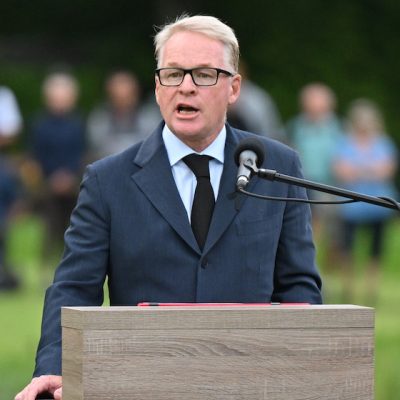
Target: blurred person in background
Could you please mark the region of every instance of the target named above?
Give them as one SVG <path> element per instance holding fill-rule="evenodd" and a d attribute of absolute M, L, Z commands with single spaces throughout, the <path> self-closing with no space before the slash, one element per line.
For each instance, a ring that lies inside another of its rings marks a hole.
<path fill-rule="evenodd" d="M 12 91 L 8 87 L 0 86 L 0 290 L 8 290 L 15 289 L 18 285 L 18 280 L 6 265 L 5 243 L 8 221 L 11 209 L 17 198 L 18 186 L 18 181 L 10 159 L 7 153 L 7 148 L 15 142 L 22 127 L 22 120 L 19 108 L 15 97 Z"/>
<path fill-rule="evenodd" d="M 248 78 L 247 67 L 245 63 L 241 62 L 240 68 L 240 73 L 242 77 L 241 94 L 237 102 L 229 107 L 228 112 L 228 122 L 234 127 L 244 130 L 251 131 L 260 135 L 270 137 L 281 141 L 285 141 L 285 137 L 280 115 L 275 103 L 272 98 L 264 89 L 253 82 Z"/>
<path fill-rule="evenodd" d="M 154 101 L 154 107 L 150 108 L 151 104 L 146 104 L 146 108 L 141 105 L 141 96 L 139 83 L 135 75 L 130 72 L 121 70 L 112 73 L 108 78 L 105 86 L 107 98 L 105 103 L 97 107 L 90 113 L 87 126 L 90 158 L 95 160 L 111 154 L 117 153 L 142 140 L 148 135 L 148 132 L 155 128 L 160 119 L 160 114 L 157 106 Z"/>
<path fill-rule="evenodd" d="M 393 142 L 385 133 L 382 116 L 377 106 L 371 101 L 364 99 L 359 99 L 352 104 L 348 113 L 348 134 L 342 139 L 337 147 L 334 162 L 334 171 L 337 179 L 346 189 L 375 196 L 383 196 L 395 198 L 396 194 L 393 179 L 397 165 L 397 151 Z M 371 232 L 370 258 L 367 270 L 367 304 L 374 305 L 377 294 L 379 266 L 383 251 L 385 227 L 393 213 L 391 209 L 381 207 L 361 202 L 357 202 L 340 206 L 340 215 L 343 220 L 343 233 L 342 237 L 344 257 L 343 267 L 344 302 L 352 301 L 354 293 L 354 263 L 352 255 L 356 231 L 363 226 Z"/>
<path fill-rule="evenodd" d="M 45 108 L 33 123 L 30 140 L 31 144 L 31 155 L 41 176 L 41 182 L 38 201 L 43 210 L 45 219 L 47 223 L 47 239 L 44 250 L 46 257 L 51 254 L 58 255 L 61 249 L 64 231 L 68 225 L 70 215 L 76 201 L 85 152 L 85 143 L 84 139 L 85 131 L 84 121 L 76 110 L 79 91 L 78 84 L 74 77 L 69 74 L 63 72 L 50 74 L 43 82 L 42 90 Z"/>
<path fill-rule="evenodd" d="M 302 88 L 299 95 L 300 113 L 287 123 L 287 133 L 290 144 L 299 152 L 303 167 L 305 178 L 320 183 L 331 185 L 335 183 L 334 176 L 332 172 L 332 162 L 335 149 L 343 134 L 342 123 L 335 113 L 336 102 L 335 93 L 325 84 L 316 82 L 309 84 Z M 335 254 L 338 244 L 334 242 L 339 228 L 336 217 L 337 207 L 332 205 L 313 205 L 312 209 L 313 221 L 313 229 L 316 241 L 320 243 L 324 238 L 330 242 L 326 243 L 328 259 Z M 321 192 L 309 191 L 309 197 L 313 200 L 323 201 L 328 200 L 333 200 L 332 196 Z"/>

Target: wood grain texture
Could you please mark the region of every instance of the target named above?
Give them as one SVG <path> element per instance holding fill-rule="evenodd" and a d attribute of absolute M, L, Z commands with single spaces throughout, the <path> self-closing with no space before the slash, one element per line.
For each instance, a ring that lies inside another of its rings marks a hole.
<path fill-rule="evenodd" d="M 296 328 L 302 327 L 306 328 L 312 326 L 323 328 L 338 327 L 374 327 L 374 312 L 372 308 L 349 305 L 327 306 L 311 305 L 309 306 L 273 306 L 231 307 L 119 307 L 69 307 L 63 308 L 62 317 L 62 325 L 78 329 L 132 329 L 136 330 L 145 329 L 176 329 L 176 326 L 192 329 L 217 329 L 228 328 L 241 329 Z"/>
<path fill-rule="evenodd" d="M 83 384 L 82 380 L 85 376 L 83 373 L 84 357 L 83 348 L 84 350 L 83 337 L 84 331 L 72 329 L 71 328 L 63 327 L 62 336 L 63 334 L 62 351 L 63 391 L 63 398 L 79 399 L 83 399 Z"/>
<path fill-rule="evenodd" d="M 153 309 L 116 309 L 116 316 L 113 309 L 75 309 L 63 310 L 63 350 L 64 400 L 109 400 L 113 399 L 168 400 L 313 400 L 368 400 L 373 399 L 374 371 L 373 365 L 374 347 L 373 310 L 361 307 L 313 307 L 304 309 L 270 308 L 258 309 L 184 309 L 182 314 L 177 310 Z M 161 315 L 158 325 L 154 314 Z M 120 321 L 121 317 L 132 321 Z M 192 315 L 199 316 L 201 323 Z M 78 321 L 83 328 L 77 329 Z M 137 325 L 143 322 L 147 327 Z M 210 318 L 207 326 L 207 313 Z"/>

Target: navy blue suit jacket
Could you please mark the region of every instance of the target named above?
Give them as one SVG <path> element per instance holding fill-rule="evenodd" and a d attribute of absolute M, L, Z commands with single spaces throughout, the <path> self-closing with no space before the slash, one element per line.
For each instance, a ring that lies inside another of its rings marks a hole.
<path fill-rule="evenodd" d="M 252 134 L 227 127 L 224 167 L 219 192 L 204 251 L 200 251 L 194 236 L 183 204 L 174 181 L 162 136 L 162 123 L 149 138 L 119 154 L 108 157 L 89 166 L 83 179 L 77 205 L 71 217 L 71 223 L 65 235 L 65 252 L 55 275 L 55 280 L 46 293 L 42 332 L 37 355 L 35 376 L 43 374 L 61 374 L 61 343 L 60 306 L 86 306 L 101 305 L 103 301 L 103 283 L 108 276 L 110 305 L 135 305 L 141 301 L 162 302 L 321 302 L 320 279 L 315 265 L 309 206 L 299 203 L 258 200 L 234 193 L 237 169 L 233 155 L 238 142 Z M 301 176 L 299 158 L 293 150 L 275 141 L 259 137 L 265 146 L 266 156 L 263 167 L 275 169 L 284 174 Z M 247 189 L 262 194 L 283 197 L 307 197 L 304 189 L 282 183 L 253 178 Z"/>

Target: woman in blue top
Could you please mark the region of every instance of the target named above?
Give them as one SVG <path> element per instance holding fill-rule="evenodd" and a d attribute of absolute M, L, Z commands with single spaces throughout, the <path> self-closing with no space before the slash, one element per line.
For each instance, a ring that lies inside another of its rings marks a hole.
<path fill-rule="evenodd" d="M 348 133 L 338 145 L 334 159 L 333 169 L 337 179 L 340 184 L 350 190 L 376 196 L 395 197 L 393 178 L 397 165 L 397 154 L 395 146 L 391 140 L 384 132 L 381 114 L 375 104 L 367 100 L 359 99 L 351 105 L 348 115 Z M 351 258 L 351 252 L 353 248 L 355 233 L 360 226 L 365 226 L 371 231 L 372 237 L 369 270 L 367 275 L 368 279 L 368 302 L 373 303 L 376 296 L 378 269 L 384 238 L 384 230 L 386 223 L 393 214 L 392 210 L 361 202 L 343 205 L 340 209 L 340 214 L 342 218 L 344 230 L 343 235 L 343 248 L 346 261 L 344 264 L 346 269 L 344 283 L 345 293 L 348 301 L 353 289 L 353 264 Z"/>

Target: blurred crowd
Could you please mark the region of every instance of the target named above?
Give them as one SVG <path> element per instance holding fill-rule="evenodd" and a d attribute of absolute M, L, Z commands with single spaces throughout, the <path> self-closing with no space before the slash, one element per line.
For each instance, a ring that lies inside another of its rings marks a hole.
<path fill-rule="evenodd" d="M 123 150 L 133 144 L 146 138 L 162 119 L 153 95 L 145 99 L 136 75 L 130 71 L 120 70 L 110 73 L 104 84 L 104 99 L 92 109 L 85 119 L 79 108 L 79 83 L 71 73 L 55 72 L 47 76 L 42 84 L 42 111 L 27 124 L 28 119 L 22 116 L 12 88 L 0 86 L 0 290 L 17 289 L 21 279 L 7 262 L 5 242 L 10 221 L 22 209 L 39 215 L 46 227 L 46 238 L 43 244 L 43 260 L 51 257 L 51 252 L 61 253 L 64 232 L 76 200 L 84 166 L 93 161 Z M 366 194 L 397 198 L 394 182 L 398 159 L 397 150 L 390 136 L 386 133 L 382 114 L 377 104 L 368 99 L 355 99 L 344 116 L 338 116 L 336 110 L 337 103 L 334 91 L 323 83 L 316 82 L 305 85 L 299 93 L 299 112 L 285 123 L 281 119 L 277 106 L 267 91 L 250 80 L 244 64 L 241 69 L 243 82 L 239 101 L 229 109 L 228 122 L 233 126 L 284 142 L 297 150 L 301 158 L 305 178 L 317 182 L 341 187 Z M 366 303 L 373 304 L 375 300 L 386 225 L 394 213 L 388 209 L 357 202 L 343 205 L 313 205 L 313 229 L 317 244 L 325 242 L 327 257 L 341 270 L 343 278 L 343 302 L 351 302 L 354 294 L 354 266 L 353 253 L 356 234 L 361 228 L 370 232 L 369 258 L 366 276 L 368 286 Z M 332 196 L 309 190 L 309 199 L 321 201 L 336 201 Z M 23 128 L 26 135 L 24 150 L 16 155 L 14 149 Z"/>

